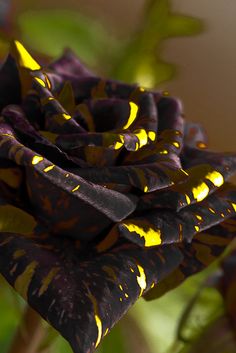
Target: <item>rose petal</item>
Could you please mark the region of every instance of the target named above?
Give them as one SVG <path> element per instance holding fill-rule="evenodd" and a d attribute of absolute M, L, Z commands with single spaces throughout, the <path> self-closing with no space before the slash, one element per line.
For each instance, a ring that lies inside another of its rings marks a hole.
<path fill-rule="evenodd" d="M 150 210 L 139 217 L 129 218 L 122 222 L 118 227 L 120 234 L 131 241 L 139 245 L 148 247 L 172 243 L 176 243 L 186 241 L 191 242 L 194 235 L 207 229 L 221 222 L 225 219 L 232 217 L 236 214 L 236 187 L 227 185 L 226 186 L 208 197 L 202 201 L 184 208 L 178 212 L 170 211 L 163 209 Z"/>
<path fill-rule="evenodd" d="M 117 321 L 122 317 L 132 304 L 152 286 L 165 277 L 180 263 L 182 257 L 179 251 L 171 246 L 155 249 L 143 249 L 128 243 L 117 245 L 106 252 L 97 254 L 90 248 L 79 248 L 78 243 L 54 238 L 41 234 L 29 237 L 25 237 L 18 233 L 2 233 L 0 247 L 0 268 L 2 273 L 7 280 L 29 303 L 35 309 L 69 341 L 75 353 L 92 352 Z"/>
<path fill-rule="evenodd" d="M 156 286 L 143 296 L 147 300 L 153 300 L 159 298 L 167 292 L 177 287 L 186 279 L 190 276 L 202 270 L 216 260 L 220 256 L 235 237 L 236 233 L 235 220 L 234 221 L 234 225 L 232 228 L 232 220 L 229 219 L 213 227 L 202 233 L 196 234 L 191 244 L 180 244 L 179 247 L 185 257 L 182 262 L 176 270 L 164 279 Z M 230 224 L 230 230 L 228 229 Z"/>
<path fill-rule="evenodd" d="M 73 237 L 80 237 L 80 234 L 87 234 L 88 237 L 92 237 L 98 234 L 110 225 L 112 221 L 118 221 L 127 217 L 130 213 L 134 211 L 137 202 L 135 198 L 129 195 L 124 195 L 118 192 L 88 182 L 78 176 L 69 173 L 55 165 L 50 161 L 21 144 L 15 137 L 11 130 L 8 126 L 4 126 L 0 135 L 0 157 L 12 160 L 18 165 L 26 167 L 26 179 L 29 199 L 38 217 L 48 224 L 53 231 L 57 233 L 66 234 Z"/>

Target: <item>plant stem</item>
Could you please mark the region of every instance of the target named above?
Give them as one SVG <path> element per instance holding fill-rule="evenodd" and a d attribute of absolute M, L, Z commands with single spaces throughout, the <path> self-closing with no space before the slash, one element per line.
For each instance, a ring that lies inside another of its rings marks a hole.
<path fill-rule="evenodd" d="M 43 329 L 41 318 L 35 311 L 28 306 L 25 311 L 23 315 L 22 321 L 16 333 L 11 346 L 8 353 L 37 353 L 39 347 L 45 334 L 44 327 Z"/>

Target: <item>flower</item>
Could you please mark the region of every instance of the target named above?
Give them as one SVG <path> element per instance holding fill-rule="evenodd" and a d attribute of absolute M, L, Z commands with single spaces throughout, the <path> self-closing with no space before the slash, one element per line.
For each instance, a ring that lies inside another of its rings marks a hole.
<path fill-rule="evenodd" d="M 188 276 L 204 268 L 220 254 L 233 237 L 232 233 L 226 230 L 225 221 L 236 215 L 236 187 L 226 181 L 236 170 L 236 155 L 212 152 L 207 149 L 205 135 L 200 126 L 185 122 L 180 102 L 164 93 L 149 91 L 141 87 L 104 79 L 95 76 L 81 64 L 74 54 L 68 51 L 59 59 L 48 66 L 41 66 L 27 51 L 21 43 L 14 41 L 11 51 L 0 72 L 0 105 L 1 109 L 0 132 L 0 208 L 1 212 L 0 269 L 5 278 L 28 302 L 36 310 L 69 341 L 75 353 L 92 352 L 112 327 L 139 297 L 145 295 L 148 300 L 157 297 L 177 285 Z"/>

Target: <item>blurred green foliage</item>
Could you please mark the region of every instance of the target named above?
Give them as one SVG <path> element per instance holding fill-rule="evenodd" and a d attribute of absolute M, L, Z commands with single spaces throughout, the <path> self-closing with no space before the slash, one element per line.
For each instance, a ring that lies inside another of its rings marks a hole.
<path fill-rule="evenodd" d="M 195 35 L 201 33 L 204 27 L 201 20 L 173 12 L 172 9 L 172 2 L 169 0 L 147 0 L 140 20 L 134 33 L 127 35 L 126 39 L 122 39 L 115 35 L 116 31 L 104 27 L 94 18 L 90 18 L 76 11 L 66 10 L 46 10 L 34 11 L 30 10 L 30 4 L 28 11 L 23 13 L 19 11 L 21 3 L 17 3 L 17 8 L 20 13 L 15 12 L 15 28 L 12 29 L 12 33 L 20 39 L 30 48 L 41 54 L 45 54 L 54 58 L 60 55 L 65 47 L 69 47 L 75 51 L 87 65 L 92 67 L 100 74 L 128 82 L 137 82 L 147 87 L 152 86 L 156 86 L 162 82 L 168 80 L 174 76 L 176 72 L 175 63 L 170 63 L 163 59 L 162 50 L 166 40 L 174 37 Z"/>

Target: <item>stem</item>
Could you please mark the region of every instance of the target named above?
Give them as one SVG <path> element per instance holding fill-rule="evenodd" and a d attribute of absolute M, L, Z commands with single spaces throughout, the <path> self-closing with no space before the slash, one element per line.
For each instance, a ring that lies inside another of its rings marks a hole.
<path fill-rule="evenodd" d="M 45 334 L 44 329 L 41 322 L 41 317 L 32 309 L 28 306 L 25 311 L 23 315 L 22 321 L 16 333 L 11 346 L 8 353 L 36 353 Z"/>

